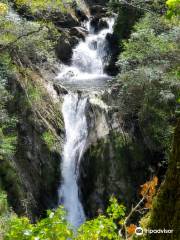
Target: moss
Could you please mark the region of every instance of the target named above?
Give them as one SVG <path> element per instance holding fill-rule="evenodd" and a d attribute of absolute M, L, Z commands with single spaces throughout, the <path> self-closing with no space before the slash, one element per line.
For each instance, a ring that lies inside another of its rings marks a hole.
<path fill-rule="evenodd" d="M 145 147 L 142 141 L 137 139 L 135 140 L 131 139 L 130 135 L 120 133 L 112 131 L 106 138 L 98 140 L 97 144 L 91 146 L 89 150 L 85 153 L 84 160 L 81 165 L 81 177 L 80 175 L 81 183 L 80 183 L 82 190 L 83 198 L 86 203 L 85 209 L 90 216 L 95 216 L 97 208 L 101 208 L 105 209 L 108 203 L 109 197 L 113 194 L 118 197 L 119 200 L 124 202 L 127 207 L 130 208 L 132 203 L 137 201 L 138 197 L 138 190 L 140 185 L 145 182 L 150 175 L 149 168 L 153 157 L 149 151 Z"/>
<path fill-rule="evenodd" d="M 120 7 L 119 10 L 118 17 L 115 26 L 114 32 L 118 39 L 121 46 L 122 39 L 123 40 L 128 38 L 135 23 L 138 19 L 140 16 L 140 12 L 137 10 L 131 7 L 127 6 L 122 6 L 124 7 Z M 132 17 L 129 17 L 130 16 Z"/>
<path fill-rule="evenodd" d="M 173 234 L 165 235 L 167 234 L 161 234 L 149 236 L 149 239 L 158 240 L 167 240 L 167 236 L 169 240 L 176 240 L 180 239 L 179 223 L 180 215 L 180 190 L 179 186 L 180 180 L 180 172 L 179 174 L 180 163 L 180 120 L 179 120 L 176 128 L 174 138 L 173 149 L 171 157 L 169 163 L 168 169 L 165 180 L 161 187 L 159 192 L 153 203 L 153 209 L 151 213 L 151 217 L 149 225 L 149 228 L 154 229 L 172 229 L 174 230 Z"/>
<path fill-rule="evenodd" d="M 33 0 L 29 5 L 29 1 L 25 0 L 15 0 L 15 4 L 19 7 L 25 7 L 29 8 L 29 10 L 33 13 L 37 13 L 39 11 L 43 11 L 48 12 L 45 14 L 48 14 L 49 8 L 51 8 L 51 11 L 59 10 L 59 9 L 64 12 L 64 11 L 68 11 L 67 10 L 64 5 L 63 1 L 59 0 L 57 0 L 53 1 L 53 2 L 49 0 L 45 1 L 41 1 Z M 36 10 L 38 9 L 38 11 Z"/>
<path fill-rule="evenodd" d="M 6 159 L 2 160 L 0 160 L 0 188 L 1 188 L 7 192 L 8 192 L 8 200 L 11 206 L 15 207 L 20 210 L 19 213 L 21 212 L 22 214 L 23 210 L 23 207 L 20 201 L 20 199 L 22 199 L 24 198 L 24 194 L 23 194 L 21 182 L 19 176 L 15 167 L 13 163 L 13 161 Z M 22 208 L 21 210 L 19 209 Z"/>
<path fill-rule="evenodd" d="M 42 136 L 42 138 L 46 144 L 49 148 L 50 149 L 52 149 L 55 145 L 57 141 L 57 139 L 54 135 L 50 130 L 46 131 L 45 131 Z"/>

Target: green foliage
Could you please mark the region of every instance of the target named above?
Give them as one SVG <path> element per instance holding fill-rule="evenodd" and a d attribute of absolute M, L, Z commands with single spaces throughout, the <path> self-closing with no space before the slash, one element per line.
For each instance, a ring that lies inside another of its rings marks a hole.
<path fill-rule="evenodd" d="M 180 13 L 180 1 L 178 0 L 167 0 L 166 3 L 168 7 L 168 11 L 167 13 L 168 17 L 171 17 L 175 15 L 179 15 Z"/>
<path fill-rule="evenodd" d="M 111 197 L 110 200 L 110 204 L 108 208 L 107 209 L 107 216 L 103 215 L 100 215 L 96 218 L 92 220 L 88 221 L 87 221 L 79 228 L 78 233 L 76 239 L 79 240 L 86 240 L 111 239 L 115 240 L 120 238 L 118 231 L 117 220 L 122 223 L 125 216 L 125 208 L 121 203 L 120 205 L 115 197 Z"/>
<path fill-rule="evenodd" d="M 54 58 L 54 47 L 59 36 L 59 34 L 57 30 L 51 21 L 39 21 L 33 22 L 22 19 L 15 15 L 11 15 L 10 9 L 9 7 L 9 11 L 4 15 L 0 15 L 0 49 L 9 53 L 11 49 L 16 49 L 16 56 L 14 56 L 14 53 L 10 55 L 14 59 L 18 60 L 18 63 L 25 64 L 30 66 L 33 63 L 40 63 L 45 60 Z"/>
<path fill-rule="evenodd" d="M 171 23 L 164 18 L 160 18 L 157 16 L 153 16 L 153 20 L 151 14 L 147 14 L 144 18 L 135 25 L 135 31 L 131 34 L 131 38 L 127 41 L 124 41 L 124 51 L 121 55 L 119 60 L 119 64 L 123 69 L 126 67 L 136 67 L 140 65 L 155 64 L 165 64 L 166 62 L 170 63 L 170 60 L 177 64 L 176 54 L 178 51 L 178 46 L 177 41 L 179 37 L 179 30 L 178 25 L 172 28 Z M 169 57 L 173 55 L 173 60 Z"/>
<path fill-rule="evenodd" d="M 29 220 L 30 219 L 24 218 L 26 217 L 19 218 L 15 216 L 15 217 L 11 218 L 9 225 L 9 229 L 5 236 L 4 240 L 13 240 L 11 239 L 17 240 L 21 239 L 22 240 L 28 240 L 37 239 L 41 240 L 48 239 L 57 240 L 61 239 L 64 240 L 68 239 L 72 237 L 72 230 L 70 230 L 69 226 L 66 220 L 65 219 L 65 213 L 61 206 L 55 212 L 51 211 L 48 211 L 48 217 L 39 221 L 39 222 L 35 224 L 31 224 Z"/>
<path fill-rule="evenodd" d="M 97 219 L 91 220 L 86 222 L 79 228 L 77 236 L 75 239 L 80 240 L 87 240 L 110 239 L 116 240 L 119 239 L 118 229 L 112 218 L 108 218 L 102 215 L 101 215 L 96 218 Z"/>
<path fill-rule="evenodd" d="M 165 10 L 166 7 L 165 2 L 164 0 L 147 1 L 137 0 L 110 0 L 109 2 L 110 8 L 111 8 L 116 11 L 118 9 L 126 7 L 127 8 L 135 9 L 142 13 L 150 12 L 155 13 L 159 13 L 161 14 L 166 11 Z"/>
<path fill-rule="evenodd" d="M 8 193 L 12 194 L 15 200 L 17 199 L 17 196 L 20 196 L 20 192 L 19 188 L 20 184 L 19 178 L 17 175 L 16 169 L 14 163 L 14 156 L 16 151 L 17 137 L 17 119 L 15 115 L 10 112 L 10 105 L 13 101 L 13 97 L 7 89 L 7 82 L 9 73 L 14 71 L 14 67 L 11 62 L 11 59 L 8 53 L 1 53 L 0 64 L 0 189 L 7 190 L 8 188 Z M 9 220 L 6 214 L 1 218 L 2 226 L 3 226 L 0 232 L 4 231 L 4 224 Z M 1 201 L 0 205 L 2 206 L 2 200 L 3 198 L 5 203 L 5 195 L 1 194 Z"/>
<path fill-rule="evenodd" d="M 39 89 L 35 86 L 34 86 L 28 82 L 27 91 L 29 100 L 34 104 L 37 104 L 40 100 L 41 102 L 42 96 L 42 94 L 40 89 Z"/>
<path fill-rule="evenodd" d="M 0 192 L 0 216 L 2 216 L 2 214 L 6 213 L 8 210 L 7 197 L 5 193 L 1 191 Z"/>
<path fill-rule="evenodd" d="M 18 217 L 14 215 L 9 219 L 8 228 L 4 238 L 4 240 L 35 240 L 42 240 L 46 239 L 51 240 L 65 240 L 69 239 L 80 240 L 93 240 L 104 239 L 120 240 L 118 232 L 118 227 L 115 220 L 124 220 L 125 210 L 124 206 L 118 204 L 117 200 L 115 198 L 111 198 L 110 202 L 110 206 L 107 210 L 108 215 L 99 215 L 96 219 L 86 221 L 85 223 L 81 225 L 77 232 L 73 232 L 72 227 L 67 223 L 66 219 L 66 215 L 64 210 L 61 206 L 55 211 L 47 211 L 47 217 L 38 221 L 38 222 L 32 225 L 27 218 L 23 217 Z"/>
<path fill-rule="evenodd" d="M 65 11 L 64 1 L 60 0 L 54 0 L 56 1 L 49 0 L 43 1 L 45 0 L 31 0 L 33 1 L 25 0 L 15 0 L 16 5 L 22 7 L 22 6 L 26 6 L 30 8 L 31 12 L 36 12 L 45 10 L 47 11 L 51 11 L 60 9 L 61 11 Z M 71 1 L 65 1 L 67 3 Z"/>
<path fill-rule="evenodd" d="M 111 197 L 110 200 L 110 204 L 108 208 L 107 207 L 107 212 L 108 216 L 114 220 L 117 220 L 125 216 L 125 210 L 126 210 L 124 206 L 122 204 L 120 205 L 115 197 Z"/>
<path fill-rule="evenodd" d="M 0 239 L 4 239 L 4 237 L 6 233 L 8 230 L 9 226 L 9 222 L 11 218 L 12 217 L 14 216 L 13 212 L 10 210 L 7 202 L 7 196 L 0 188 Z"/>
<path fill-rule="evenodd" d="M 0 3 L 0 15 L 5 15 L 6 14 L 8 10 L 8 6 L 6 4 L 2 3 Z"/>
<path fill-rule="evenodd" d="M 10 68 L 10 60 L 8 55 L 4 54 L 1 59 L 0 62 L 0 117 L 0 160 L 4 159 L 5 158 L 10 158 L 14 154 L 16 141 L 16 130 L 15 132 L 16 126 L 16 118 L 13 116 L 9 116 L 7 109 L 7 103 L 13 98 L 10 94 L 6 89 L 6 83 L 8 71 L 13 68 Z"/>
<path fill-rule="evenodd" d="M 43 139 L 46 144 L 49 148 L 50 149 L 52 149 L 56 143 L 56 139 L 52 132 L 49 130 L 47 131 L 45 131 L 42 136 Z"/>
<path fill-rule="evenodd" d="M 9 228 L 9 234 L 6 234 L 5 238 L 3 239 L 15 239 L 13 240 L 23 239 L 21 240 L 32 239 L 28 237 L 31 231 L 31 226 L 28 219 L 24 217 L 25 218 L 18 218 L 15 216 L 10 219 Z"/>
<path fill-rule="evenodd" d="M 134 27 L 135 31 L 131 34 L 131 38 L 127 41 L 124 42 L 124 52 L 120 55 L 118 64 L 121 70 L 121 73 L 118 78 L 122 84 L 121 93 L 121 106 L 123 110 L 126 121 L 131 123 L 135 121 L 136 126 L 139 128 L 143 137 L 144 141 L 149 148 L 153 150 L 164 151 L 169 151 L 173 127 L 170 122 L 175 116 L 176 105 L 180 90 L 178 70 L 179 48 L 178 43 L 180 36 L 180 29 L 177 22 L 172 22 L 163 17 L 155 16 L 152 17 L 150 14 L 146 14 Z"/>
<path fill-rule="evenodd" d="M 56 240 L 61 239 L 63 240 L 68 239 L 72 237 L 72 230 L 71 230 L 69 225 L 65 219 L 66 215 L 62 207 L 59 207 L 55 212 L 49 211 L 48 212 L 48 216 L 47 218 L 42 220 L 38 223 L 37 223 L 35 231 L 37 235 L 40 239 L 52 239 Z"/>
<path fill-rule="evenodd" d="M 16 139 L 16 135 L 5 135 L 4 136 L 3 131 L 0 127 L 0 140 L 1 138 L 0 143 L 0 158 L 1 160 L 4 156 L 6 157 L 10 157 L 14 154 L 15 150 Z"/>

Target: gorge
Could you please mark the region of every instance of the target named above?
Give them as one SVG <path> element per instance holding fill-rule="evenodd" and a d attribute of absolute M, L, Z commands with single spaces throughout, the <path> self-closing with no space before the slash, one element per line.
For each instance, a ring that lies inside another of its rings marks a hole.
<path fill-rule="evenodd" d="M 167 1 L 130 1 L 58 0 L 52 1 L 30 0 L 1 0 L 0 5 L 0 239 L 7 240 L 53 240 L 68 239 L 81 240 L 134 239 L 136 226 L 140 226 L 144 229 L 174 229 L 173 235 L 168 235 L 170 240 L 179 240 L 178 224 L 179 210 L 179 112 L 180 103 L 179 56 L 179 46 L 180 34 L 177 1 L 173 0 L 173 5 Z M 144 235 L 143 240 L 165 240 L 167 235 Z M 136 206 L 140 201 L 140 206 L 135 212 Z M 166 205 L 168 209 L 165 214 Z"/>

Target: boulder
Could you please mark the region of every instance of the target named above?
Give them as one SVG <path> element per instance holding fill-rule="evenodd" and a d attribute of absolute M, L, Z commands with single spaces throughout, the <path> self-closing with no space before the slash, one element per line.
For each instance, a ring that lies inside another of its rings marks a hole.
<path fill-rule="evenodd" d="M 56 14 L 57 15 L 53 14 L 53 18 L 52 16 L 51 18 L 57 27 L 64 28 L 70 28 L 75 27 L 80 25 L 80 24 L 77 18 L 76 18 L 70 14 L 58 14 L 60 15 Z"/>
<path fill-rule="evenodd" d="M 80 39 L 79 38 L 75 36 L 71 36 L 69 39 L 70 44 L 73 49 L 77 44 L 78 44 Z"/>
<path fill-rule="evenodd" d="M 59 39 L 55 48 L 55 51 L 57 56 L 62 62 L 66 64 L 70 64 L 71 58 L 73 53 L 72 46 L 68 38 L 62 35 L 61 35 Z"/>
<path fill-rule="evenodd" d="M 94 16 L 96 17 L 93 17 L 91 21 L 91 25 L 94 29 L 95 32 L 98 32 L 106 28 L 108 28 L 108 24 L 106 20 L 102 18 L 99 18 L 98 16 Z"/>
<path fill-rule="evenodd" d="M 79 27 L 74 27 L 70 29 L 70 35 L 77 37 L 77 38 L 85 40 L 85 38 L 87 34 L 87 30 L 83 29 L 85 28 Z"/>
<path fill-rule="evenodd" d="M 117 75 L 115 74 L 118 74 L 119 69 L 117 65 L 116 64 L 116 63 L 118 59 L 118 53 L 120 52 L 120 48 L 118 43 L 118 39 L 115 34 L 112 34 L 108 33 L 106 37 L 107 43 L 108 43 L 108 47 L 110 54 L 109 53 L 109 58 L 105 67 L 104 66 L 104 70 L 108 75 L 115 76 Z"/>
<path fill-rule="evenodd" d="M 88 20 L 88 18 L 82 9 L 81 9 L 77 6 L 75 9 L 75 14 L 79 21 L 82 22 Z"/>
<path fill-rule="evenodd" d="M 78 44 L 80 40 L 85 40 L 85 38 L 87 34 L 87 30 L 82 27 L 75 27 L 71 28 L 60 36 L 56 46 L 55 49 L 56 54 L 59 59 L 64 63 L 66 64 L 70 64 L 72 55 L 73 53 L 73 48 Z"/>
<path fill-rule="evenodd" d="M 67 89 L 59 84 L 55 83 L 54 82 L 53 86 L 58 95 L 63 95 L 68 94 L 68 93 Z"/>
<path fill-rule="evenodd" d="M 106 20 L 102 19 L 100 19 L 98 25 L 98 30 L 100 31 L 104 29 L 109 27 L 109 26 Z"/>

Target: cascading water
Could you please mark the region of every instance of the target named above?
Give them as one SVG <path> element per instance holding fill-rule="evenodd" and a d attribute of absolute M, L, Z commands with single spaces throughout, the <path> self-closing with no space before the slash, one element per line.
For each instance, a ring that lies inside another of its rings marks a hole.
<path fill-rule="evenodd" d="M 86 142 L 88 134 L 87 121 L 85 112 L 87 100 L 87 97 L 73 93 L 73 90 L 78 89 L 83 89 L 92 91 L 92 86 L 102 86 L 110 77 L 104 73 L 103 69 L 106 62 L 106 57 L 107 53 L 106 49 L 107 45 L 106 36 L 108 33 L 112 33 L 113 29 L 114 19 L 112 18 L 107 19 L 109 25 L 108 29 L 104 29 L 98 33 L 94 33 L 94 29 L 90 26 L 90 21 L 86 23 L 86 27 L 89 33 L 84 41 L 81 41 L 73 51 L 72 63 L 71 66 L 63 66 L 61 72 L 57 77 L 64 86 L 70 86 L 71 91 L 64 97 L 64 101 L 62 111 L 64 119 L 66 136 L 66 140 L 64 145 L 63 158 L 61 169 L 63 182 L 59 189 L 59 203 L 64 205 L 64 206 L 67 211 L 67 220 L 76 228 L 85 220 L 85 216 L 83 208 L 79 198 L 79 193 L 77 181 L 80 161 L 86 146 Z"/>
<path fill-rule="evenodd" d="M 62 170 L 62 174 L 64 181 L 59 191 L 60 200 L 63 204 L 68 214 L 67 218 L 70 223 L 75 227 L 79 226 L 85 219 L 83 208 L 78 196 L 78 187 L 77 183 L 78 171 L 79 164 L 85 147 L 88 132 L 87 129 L 87 125 L 85 113 L 86 102 L 87 100 L 86 98 L 80 99 L 79 98 L 78 94 L 69 94 L 64 97 L 64 102 L 63 106 L 62 111 L 64 117 L 66 136 L 66 141 L 64 145 L 63 157 Z"/>
<path fill-rule="evenodd" d="M 89 33 L 84 41 L 82 41 L 74 48 L 73 53 L 71 66 L 63 65 L 61 72 L 57 77 L 61 82 L 64 86 L 72 88 L 79 89 L 84 88 L 85 90 L 95 88 L 101 87 L 106 84 L 108 79 L 111 77 L 104 73 L 103 69 L 105 64 L 107 60 L 107 42 L 106 38 L 107 34 L 113 32 L 114 18 L 107 19 L 109 27 L 106 29 L 104 29 L 97 33 L 94 33 L 94 29 L 91 26 L 90 21 L 87 22 L 86 27 Z"/>

